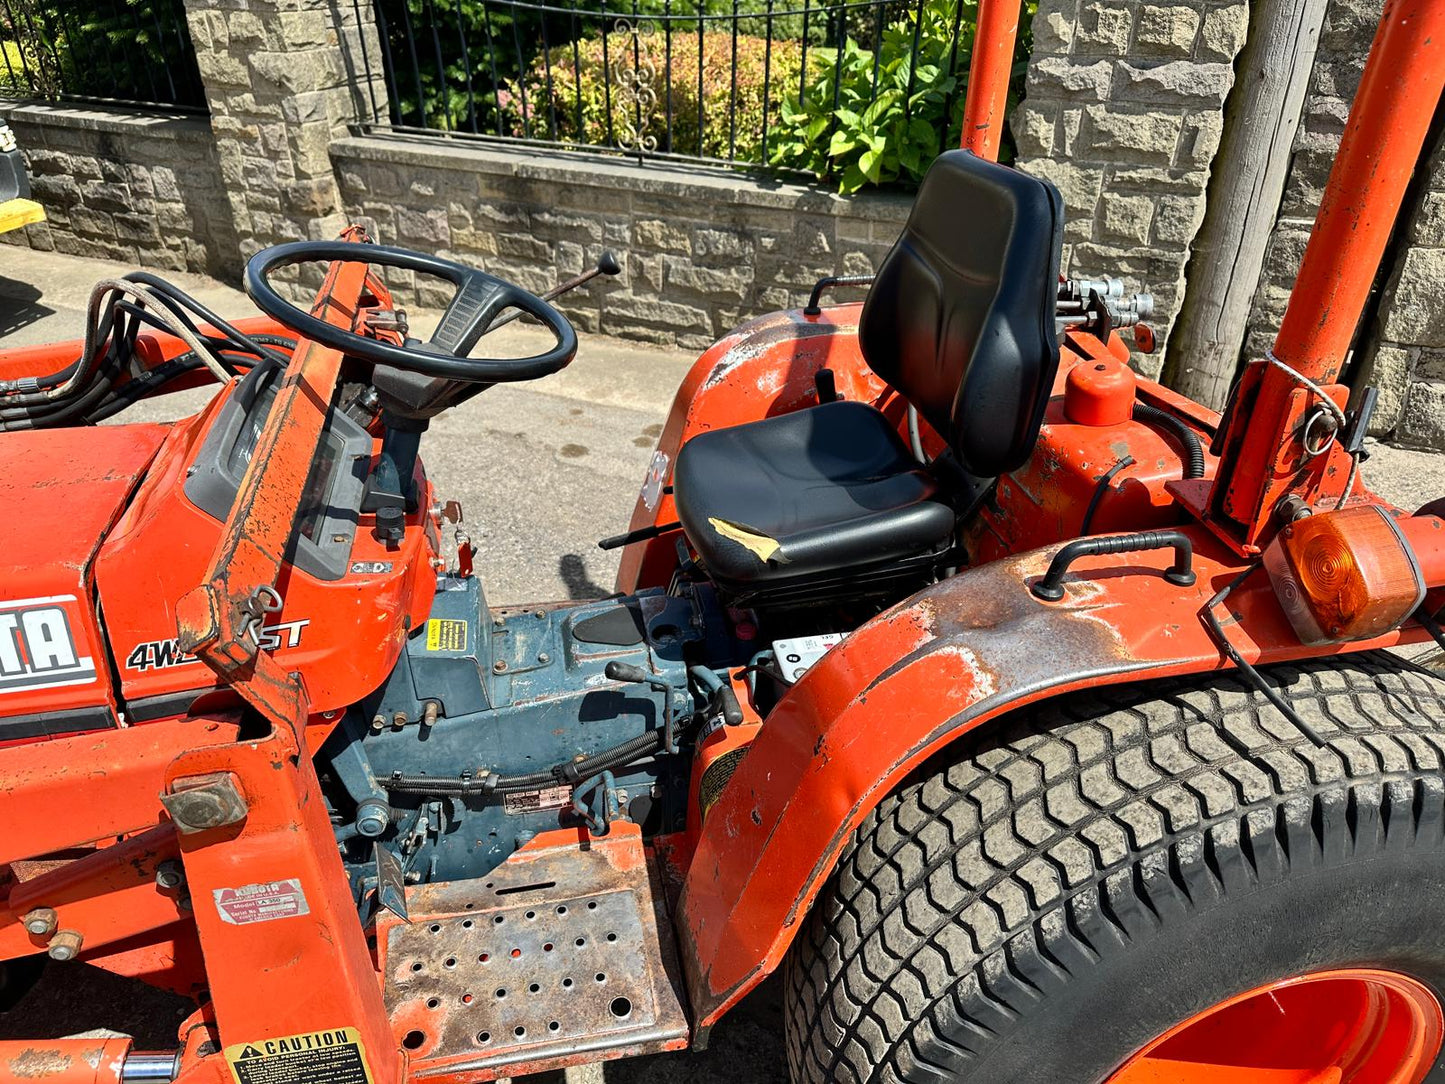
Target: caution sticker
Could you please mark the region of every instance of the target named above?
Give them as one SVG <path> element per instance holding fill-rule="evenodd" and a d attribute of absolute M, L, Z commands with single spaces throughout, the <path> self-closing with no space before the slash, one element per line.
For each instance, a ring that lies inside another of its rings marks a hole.
<path fill-rule="evenodd" d="M 223 1052 L 236 1084 L 372 1084 L 363 1046 L 357 1029 L 348 1027 L 242 1043 L 226 1047 Z"/>
<path fill-rule="evenodd" d="M 213 890 L 214 903 L 222 920 L 228 924 L 241 925 L 307 915 L 310 909 L 300 880 L 292 878 L 278 881 L 245 885 L 232 888 L 220 888 Z"/>
<path fill-rule="evenodd" d="M 426 648 L 429 651 L 454 651 L 461 652 L 467 650 L 468 624 L 465 620 L 445 619 L 429 619 L 427 623 Z"/>

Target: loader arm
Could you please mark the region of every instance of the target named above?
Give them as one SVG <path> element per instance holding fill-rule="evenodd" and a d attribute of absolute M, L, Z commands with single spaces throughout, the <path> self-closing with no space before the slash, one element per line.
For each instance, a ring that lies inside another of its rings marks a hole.
<path fill-rule="evenodd" d="M 276 725 L 290 726 L 299 734 L 308 714 L 306 694 L 298 675 L 285 673 L 269 655 L 260 652 L 256 632 L 264 612 L 274 612 L 284 604 L 275 586 L 302 502 L 302 494 L 318 450 L 340 370 L 342 353 L 302 338 L 294 352 L 263 427 L 203 583 L 183 597 L 176 607 L 182 647 L 199 657 Z M 368 273 L 366 263 L 338 262 L 331 264 L 311 315 L 348 330 L 355 326 Z"/>

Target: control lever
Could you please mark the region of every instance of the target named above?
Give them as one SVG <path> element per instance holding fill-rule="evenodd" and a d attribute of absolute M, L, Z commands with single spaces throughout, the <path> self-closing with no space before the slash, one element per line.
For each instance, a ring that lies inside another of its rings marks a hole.
<path fill-rule="evenodd" d="M 621 272 L 621 266 L 612 250 L 603 250 L 596 265 L 591 269 L 562 283 L 551 290 L 541 295 L 542 300 L 549 302 L 585 284 L 600 275 L 615 276 Z M 487 329 L 487 334 L 522 316 L 521 311 L 515 310 L 504 317 L 493 321 Z"/>
<path fill-rule="evenodd" d="M 644 684 L 663 692 L 665 696 L 664 719 L 664 751 L 675 754 L 678 750 L 674 738 L 674 721 L 673 698 L 676 687 L 666 679 L 651 673 L 639 666 L 613 659 L 607 663 L 604 669 L 605 676 L 614 681 L 629 683 Z"/>

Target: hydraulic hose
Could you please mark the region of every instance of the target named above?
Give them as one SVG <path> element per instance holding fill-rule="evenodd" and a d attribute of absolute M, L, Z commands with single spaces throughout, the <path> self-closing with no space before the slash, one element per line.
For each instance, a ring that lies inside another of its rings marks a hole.
<path fill-rule="evenodd" d="M 1183 448 L 1185 459 L 1182 477 L 1188 481 L 1204 477 L 1205 467 L 1204 452 L 1198 436 L 1178 417 L 1147 404 L 1135 402 L 1133 409 L 1133 419 L 1148 425 L 1165 430 L 1177 440 Z"/>
<path fill-rule="evenodd" d="M 211 309 L 166 280 L 149 272 L 137 271 L 123 276 L 128 280 L 140 283 L 183 306 L 218 330 L 233 343 L 243 346 L 255 353 L 258 358 L 270 357 L 283 363 L 287 361 L 286 356 L 274 351 L 266 349 L 264 345 L 276 345 L 276 336 L 266 335 L 249 336 L 215 313 Z M 294 340 L 284 340 L 290 342 L 294 350 Z"/>

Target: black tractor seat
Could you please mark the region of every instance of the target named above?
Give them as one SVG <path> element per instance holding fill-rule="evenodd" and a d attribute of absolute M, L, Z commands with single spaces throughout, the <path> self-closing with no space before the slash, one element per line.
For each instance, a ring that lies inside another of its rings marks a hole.
<path fill-rule="evenodd" d="M 838 401 L 760 421 L 699 434 L 685 446 L 673 480 L 679 521 L 715 577 L 730 584 L 780 582 L 857 566 L 878 564 L 946 548 L 954 531 L 955 511 L 940 497 L 938 484 L 914 459 L 892 423 L 876 407 L 858 402 Z"/>
<path fill-rule="evenodd" d="M 818 598 L 868 594 L 903 571 L 936 566 L 951 554 L 959 513 L 973 507 L 986 480 L 1023 465 L 1035 444 L 1060 358 L 1055 321 L 1062 238 L 1062 202 L 1053 185 L 965 152 L 952 150 L 936 158 L 921 186 L 903 233 L 881 265 L 859 320 L 859 345 L 870 368 L 904 396 L 949 444 L 948 473 L 917 463 L 886 416 L 869 404 L 837 401 L 751 423 L 698 434 L 680 449 L 673 489 L 680 523 L 709 574 L 729 595 L 758 605 L 807 598 L 810 584 Z"/>

